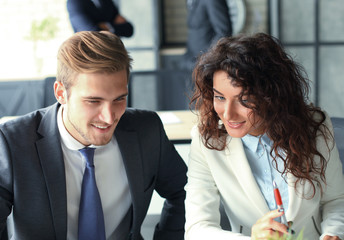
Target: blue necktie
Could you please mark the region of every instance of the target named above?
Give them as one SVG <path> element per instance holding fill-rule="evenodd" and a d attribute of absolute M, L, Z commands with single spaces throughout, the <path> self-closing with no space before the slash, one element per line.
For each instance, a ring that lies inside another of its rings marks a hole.
<path fill-rule="evenodd" d="M 78 240 L 105 240 L 105 229 L 103 212 L 100 197 L 96 183 L 94 165 L 93 159 L 95 148 L 86 148 L 80 149 L 79 151 L 84 157 L 86 161 L 86 166 L 83 178 L 79 210 L 78 233 Z"/>

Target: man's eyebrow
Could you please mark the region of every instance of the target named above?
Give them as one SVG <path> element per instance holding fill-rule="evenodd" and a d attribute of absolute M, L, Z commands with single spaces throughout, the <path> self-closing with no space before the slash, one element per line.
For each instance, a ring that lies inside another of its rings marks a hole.
<path fill-rule="evenodd" d="M 117 99 L 124 98 L 122 97 L 127 97 L 128 95 L 128 93 L 125 93 L 121 95 L 116 98 Z"/>
<path fill-rule="evenodd" d="M 102 100 L 105 98 L 94 96 L 85 96 L 82 98 L 86 99 L 91 100 Z M 128 93 L 125 93 L 115 98 L 116 99 L 117 99 L 128 96 Z"/>
<path fill-rule="evenodd" d="M 90 96 L 86 96 L 82 98 L 86 99 L 97 100 L 102 100 L 103 98 L 102 97 Z"/>

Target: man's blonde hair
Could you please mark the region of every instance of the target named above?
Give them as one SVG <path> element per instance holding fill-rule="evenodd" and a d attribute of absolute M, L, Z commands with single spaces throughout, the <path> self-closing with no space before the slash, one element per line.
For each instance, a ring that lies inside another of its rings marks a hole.
<path fill-rule="evenodd" d="M 78 73 L 114 73 L 125 69 L 128 77 L 131 67 L 132 60 L 119 37 L 109 32 L 105 31 L 98 32 L 96 31 L 82 31 L 75 34 L 64 42 L 59 49 L 57 58 L 58 62 L 56 79 L 64 85 L 67 91 L 73 84 Z"/>

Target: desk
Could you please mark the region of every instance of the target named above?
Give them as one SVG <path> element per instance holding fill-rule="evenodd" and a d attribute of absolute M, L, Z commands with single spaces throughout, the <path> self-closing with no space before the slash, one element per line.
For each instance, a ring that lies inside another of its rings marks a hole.
<path fill-rule="evenodd" d="M 0 119 L 0 124 L 12 119 L 16 118 L 16 116 L 5 116 L 1 118 Z"/>
<path fill-rule="evenodd" d="M 184 110 L 186 111 L 159 111 L 157 112 L 163 122 L 164 128 L 169 139 L 174 143 L 180 144 L 185 143 L 190 143 L 191 139 L 191 137 L 190 132 L 193 126 L 197 124 L 198 118 L 198 116 L 194 113 L 188 110 Z"/>

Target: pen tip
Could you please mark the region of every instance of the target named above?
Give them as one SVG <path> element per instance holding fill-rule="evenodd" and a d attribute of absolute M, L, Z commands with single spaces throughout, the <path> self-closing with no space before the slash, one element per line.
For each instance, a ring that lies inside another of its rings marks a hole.
<path fill-rule="evenodd" d="M 274 179 L 273 182 L 273 187 L 276 188 L 277 188 L 277 185 Z"/>

